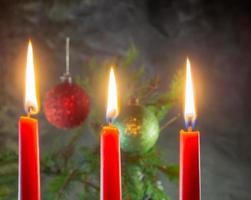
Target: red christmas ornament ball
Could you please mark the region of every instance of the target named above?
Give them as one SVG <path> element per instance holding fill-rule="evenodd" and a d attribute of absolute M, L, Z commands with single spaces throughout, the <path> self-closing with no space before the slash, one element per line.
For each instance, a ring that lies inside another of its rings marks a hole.
<path fill-rule="evenodd" d="M 44 104 L 44 112 L 47 119 L 51 124 L 58 128 L 68 129 L 76 127 L 82 124 L 84 120 L 85 120 L 89 113 L 90 106 L 89 105 L 89 98 L 86 93 L 79 85 L 65 81 L 65 82 L 61 83 L 57 85 L 51 90 L 47 92 Z"/>

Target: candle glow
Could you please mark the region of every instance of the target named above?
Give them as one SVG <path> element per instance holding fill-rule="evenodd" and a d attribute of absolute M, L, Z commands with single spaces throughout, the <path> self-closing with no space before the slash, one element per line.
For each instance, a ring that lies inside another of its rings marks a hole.
<path fill-rule="evenodd" d="M 107 105 L 106 118 L 108 122 L 110 122 L 118 116 L 118 102 L 117 89 L 115 75 L 113 68 L 111 68 L 110 71 L 109 81 L 108 90 L 108 98 Z"/>
<path fill-rule="evenodd" d="M 28 45 L 27 60 L 25 77 L 25 109 L 27 113 L 32 114 L 37 114 L 39 110 L 37 94 L 36 89 L 35 72 L 34 68 L 33 55 L 33 51 L 31 42 L 30 40 Z"/>
<path fill-rule="evenodd" d="M 194 98 L 193 85 L 192 81 L 191 68 L 189 59 L 187 57 L 186 70 L 186 78 L 185 95 L 185 107 L 184 116 L 187 127 L 188 126 L 189 126 L 191 122 L 191 126 L 192 125 L 194 124 L 196 117 L 195 107 Z"/>

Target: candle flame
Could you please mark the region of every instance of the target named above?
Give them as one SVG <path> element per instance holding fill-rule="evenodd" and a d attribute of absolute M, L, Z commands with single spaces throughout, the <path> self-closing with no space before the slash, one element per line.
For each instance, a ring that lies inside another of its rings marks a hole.
<path fill-rule="evenodd" d="M 108 96 L 107 107 L 106 118 L 108 122 L 110 122 L 115 119 L 118 115 L 118 100 L 117 89 L 115 75 L 113 68 L 111 68 L 110 71 L 109 81 L 108 90 Z"/>
<path fill-rule="evenodd" d="M 27 55 L 27 60 L 25 78 L 25 109 L 28 114 L 34 114 L 38 113 L 39 109 L 37 97 L 36 86 L 35 75 L 33 59 L 33 52 L 32 45 L 31 41 L 29 41 Z"/>
<path fill-rule="evenodd" d="M 194 100 L 194 95 L 192 79 L 191 70 L 190 62 L 188 58 L 187 57 L 186 68 L 186 78 L 185 95 L 185 110 L 184 115 L 185 121 L 187 126 L 193 126 L 195 122 L 196 116 Z"/>

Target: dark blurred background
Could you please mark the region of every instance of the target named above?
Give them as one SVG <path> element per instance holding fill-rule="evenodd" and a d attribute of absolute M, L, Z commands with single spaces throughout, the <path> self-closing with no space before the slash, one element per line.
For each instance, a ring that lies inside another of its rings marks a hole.
<path fill-rule="evenodd" d="M 251 9 L 246 2 L 239 1 L 195 0 L 68 0 L 0 0 L 0 82 L 1 86 L 0 103 L 0 148 L 17 148 L 17 125 L 18 117 L 23 111 L 23 71 L 25 64 L 27 42 L 28 38 L 32 38 L 36 62 L 39 72 L 40 91 L 42 101 L 46 91 L 59 81 L 59 76 L 63 73 L 65 64 L 65 36 L 71 36 L 71 68 L 72 74 L 80 74 L 85 77 L 84 68 L 89 59 L 94 56 L 100 59 L 104 59 L 115 56 L 119 57 L 125 54 L 130 44 L 134 43 L 140 52 L 140 60 L 148 69 L 150 73 L 161 75 L 161 83 L 163 87 L 169 83 L 176 71 L 185 67 L 185 59 L 188 55 L 192 65 L 198 112 L 197 129 L 201 130 L 202 199 L 207 200 L 251 200 L 250 186 L 251 182 L 251 101 Z M 178 163 L 178 131 L 184 124 L 182 117 L 161 135 L 159 146 L 165 150 L 167 159 L 171 162 Z M 51 128 L 44 119 L 40 128 L 54 130 L 51 134 L 41 133 L 41 145 L 44 149 L 50 146 L 49 141 L 58 130 Z M 177 199 L 178 189 L 177 185 L 163 185 L 173 199 Z M 182 112 L 180 105 L 174 112 Z M 39 114 L 42 119 L 44 114 Z"/>

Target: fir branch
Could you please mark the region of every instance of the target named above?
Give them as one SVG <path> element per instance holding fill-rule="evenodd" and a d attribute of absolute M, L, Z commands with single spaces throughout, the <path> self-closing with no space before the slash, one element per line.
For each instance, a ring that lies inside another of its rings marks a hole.
<path fill-rule="evenodd" d="M 179 119 L 180 115 L 180 113 L 170 119 L 160 127 L 160 132 L 161 132 L 172 124 L 177 120 Z"/>
<path fill-rule="evenodd" d="M 176 181 L 178 178 L 179 174 L 179 170 L 177 166 L 175 165 L 168 166 L 164 165 L 160 165 L 156 167 L 162 172 L 168 176 L 171 181 Z"/>
<path fill-rule="evenodd" d="M 74 178 L 76 174 L 76 170 L 72 170 L 68 175 L 66 179 L 64 181 L 61 188 L 60 189 L 58 193 L 57 198 L 60 198 L 64 193 L 66 188 L 67 188 L 70 183 Z"/>
<path fill-rule="evenodd" d="M 83 184 L 93 188 L 94 189 L 98 191 L 100 190 L 100 187 L 99 187 L 94 184 L 90 182 L 85 180 L 81 180 L 81 181 Z"/>

